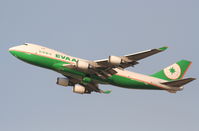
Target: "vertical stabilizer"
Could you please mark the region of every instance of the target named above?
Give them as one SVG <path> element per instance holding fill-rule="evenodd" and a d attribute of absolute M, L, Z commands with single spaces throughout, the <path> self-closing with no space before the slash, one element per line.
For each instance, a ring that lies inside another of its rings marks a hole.
<path fill-rule="evenodd" d="M 175 80 L 179 80 L 183 78 L 188 69 L 192 63 L 192 62 L 186 60 L 182 60 L 180 61 L 179 61 L 176 63 L 160 71 L 152 75 L 151 76 L 162 79 L 170 81 Z"/>

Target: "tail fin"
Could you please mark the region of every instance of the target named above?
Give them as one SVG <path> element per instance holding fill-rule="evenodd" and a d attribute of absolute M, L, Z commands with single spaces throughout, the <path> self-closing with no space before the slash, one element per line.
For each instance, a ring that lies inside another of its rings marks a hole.
<path fill-rule="evenodd" d="M 170 81 L 175 80 L 179 80 L 183 78 L 188 69 L 192 63 L 192 62 L 186 60 L 182 60 L 180 61 L 179 61 L 176 63 L 160 71 L 152 75 L 151 76 L 162 79 Z"/>

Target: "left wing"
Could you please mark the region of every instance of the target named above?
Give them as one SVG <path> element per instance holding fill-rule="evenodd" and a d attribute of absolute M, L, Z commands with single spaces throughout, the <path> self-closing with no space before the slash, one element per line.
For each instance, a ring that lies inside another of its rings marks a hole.
<path fill-rule="evenodd" d="M 147 50 L 142 52 L 134 53 L 136 54 L 131 54 L 123 56 L 115 57 L 117 56 L 110 56 L 109 59 L 97 60 L 93 62 L 95 62 L 101 66 L 101 67 L 105 68 L 109 68 L 118 67 L 125 68 L 136 65 L 137 63 L 138 65 L 138 61 L 145 58 L 153 55 L 166 50 L 169 47 L 160 47 L 162 48 Z M 118 62 L 120 58 L 121 59 L 121 63 L 119 63 L 116 65 L 115 66 L 112 62 L 111 64 L 111 57 L 116 60 L 117 58 Z"/>
<path fill-rule="evenodd" d="M 93 81 L 88 83 L 89 82 L 83 82 L 82 80 L 73 78 L 65 75 L 64 76 L 69 79 L 69 83 L 68 86 L 75 86 L 77 84 L 81 85 L 85 88 L 85 92 L 83 93 L 87 94 L 91 94 L 89 93 L 94 92 L 106 94 L 110 94 L 111 92 L 111 90 L 103 90 L 99 89 L 99 87 L 98 83 Z"/>

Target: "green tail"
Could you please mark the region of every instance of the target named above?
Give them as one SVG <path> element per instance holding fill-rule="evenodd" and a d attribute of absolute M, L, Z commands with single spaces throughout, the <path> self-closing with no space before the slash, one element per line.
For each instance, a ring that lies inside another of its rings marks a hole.
<path fill-rule="evenodd" d="M 193 63 L 191 62 L 186 60 L 182 60 L 180 61 L 179 61 L 176 63 L 160 71 L 152 75 L 151 76 L 162 79 L 170 81 L 175 80 L 179 80 L 183 78 L 190 65 Z"/>

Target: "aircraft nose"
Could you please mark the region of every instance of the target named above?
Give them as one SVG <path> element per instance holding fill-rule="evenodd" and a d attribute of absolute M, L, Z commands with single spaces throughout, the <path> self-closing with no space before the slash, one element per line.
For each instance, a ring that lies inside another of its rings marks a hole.
<path fill-rule="evenodd" d="M 16 56 L 15 52 L 16 48 L 17 47 L 11 47 L 11 49 L 10 47 L 8 51 L 14 56 Z"/>
<path fill-rule="evenodd" d="M 15 49 L 15 47 L 11 47 L 10 49 L 9 47 L 9 51 L 11 51 Z"/>

